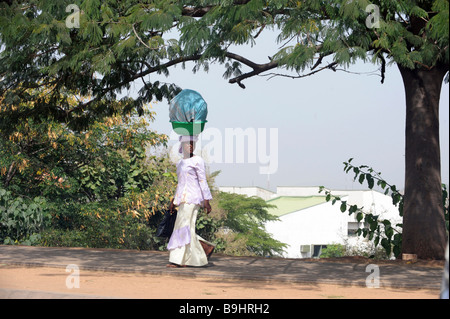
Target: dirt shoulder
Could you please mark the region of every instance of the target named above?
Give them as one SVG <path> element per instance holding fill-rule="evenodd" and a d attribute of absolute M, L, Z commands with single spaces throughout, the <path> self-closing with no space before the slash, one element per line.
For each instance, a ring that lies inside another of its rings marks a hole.
<path fill-rule="evenodd" d="M 73 283 L 65 269 L 45 267 L 15 267 L 4 264 L 0 266 L 0 287 L 3 291 L 3 298 L 8 298 L 6 291 L 33 291 L 33 298 L 47 298 L 39 296 L 39 292 L 49 292 L 63 294 L 79 295 L 84 297 L 95 296 L 119 298 L 174 299 L 283 299 L 439 299 L 439 290 L 378 288 L 369 288 L 353 286 L 345 286 L 325 284 L 310 284 L 268 283 L 252 281 L 223 280 L 217 281 L 205 278 L 182 278 L 174 276 L 158 276 L 149 274 L 117 272 L 91 271 L 82 270 L 79 274 L 79 288 L 68 288 L 65 282 Z M 318 262 L 325 262 L 318 260 L 314 260 Z"/>

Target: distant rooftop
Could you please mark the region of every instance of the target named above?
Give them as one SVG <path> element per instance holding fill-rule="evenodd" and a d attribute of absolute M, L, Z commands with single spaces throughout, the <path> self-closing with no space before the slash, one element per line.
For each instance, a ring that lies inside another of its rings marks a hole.
<path fill-rule="evenodd" d="M 220 186 L 219 189 L 220 191 L 232 193 L 241 194 L 251 197 L 252 196 L 257 196 L 267 201 L 279 197 L 287 196 L 290 197 L 311 197 L 319 196 L 323 195 L 319 193 L 319 187 L 314 186 L 310 187 L 300 187 L 282 186 L 278 186 L 275 192 L 265 189 L 261 187 L 253 186 L 249 187 L 235 186 Z"/>
<path fill-rule="evenodd" d="M 316 205 L 321 204 L 326 202 L 325 196 L 281 196 L 276 198 L 268 200 L 267 203 L 276 206 L 276 208 L 271 208 L 268 210 L 270 214 L 274 215 L 278 217 L 294 212 L 308 208 Z"/>
<path fill-rule="evenodd" d="M 219 187 L 220 191 L 245 195 L 250 197 L 257 196 L 263 199 L 269 203 L 278 207 L 268 210 L 271 214 L 279 217 L 291 213 L 303 210 L 327 202 L 323 193 L 319 193 L 319 187 L 302 187 L 278 186 L 276 193 L 260 187 L 237 187 L 230 186 L 226 187 Z M 390 203 L 392 202 L 391 198 L 379 192 L 372 190 L 331 190 L 333 195 L 340 196 L 348 196 L 347 200 L 349 204 L 354 205 L 368 209 L 379 210 L 385 210 L 385 208 L 374 206 L 375 196 L 379 201 L 382 197 L 386 201 Z"/>

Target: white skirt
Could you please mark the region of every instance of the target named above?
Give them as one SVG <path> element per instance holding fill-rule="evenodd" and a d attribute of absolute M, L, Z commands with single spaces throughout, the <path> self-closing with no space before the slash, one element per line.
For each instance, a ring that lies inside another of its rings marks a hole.
<path fill-rule="evenodd" d="M 200 205 L 181 203 L 178 207 L 177 217 L 175 223 L 173 232 L 167 247 L 170 252 L 169 262 L 180 265 L 195 266 L 203 266 L 209 263 L 203 248 L 200 243 L 200 240 L 209 243 L 195 233 L 196 220 Z"/>

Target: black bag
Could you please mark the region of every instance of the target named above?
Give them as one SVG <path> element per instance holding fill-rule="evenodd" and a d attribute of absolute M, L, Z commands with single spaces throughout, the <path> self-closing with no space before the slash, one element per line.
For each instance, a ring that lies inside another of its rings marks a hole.
<path fill-rule="evenodd" d="M 177 211 L 176 210 L 172 213 L 168 210 L 167 210 L 161 222 L 158 227 L 156 234 L 157 237 L 170 237 L 172 234 L 177 215 Z"/>

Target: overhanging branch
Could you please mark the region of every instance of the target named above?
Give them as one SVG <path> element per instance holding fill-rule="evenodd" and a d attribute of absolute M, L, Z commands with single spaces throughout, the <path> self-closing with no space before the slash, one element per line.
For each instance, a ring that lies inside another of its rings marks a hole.
<path fill-rule="evenodd" d="M 270 79 L 277 76 L 286 77 L 293 79 L 295 79 L 307 77 L 315 74 L 326 69 L 330 69 L 334 71 L 336 71 L 335 67 L 339 64 L 336 62 L 332 62 L 327 65 L 306 74 L 294 76 L 292 75 L 280 74 L 276 73 L 270 73 L 263 76 L 270 76 L 269 80 Z M 315 65 L 313 69 L 316 68 L 317 65 Z"/>
<path fill-rule="evenodd" d="M 245 73 L 228 81 L 232 84 L 237 83 L 241 88 L 245 89 L 245 85 L 242 84 L 242 81 L 247 78 L 260 74 L 264 72 L 278 67 L 279 63 L 274 61 L 264 64 L 258 64 L 251 61 L 239 55 L 227 51 L 226 55 L 228 58 L 233 59 L 246 65 L 253 69 L 253 71 Z"/>

